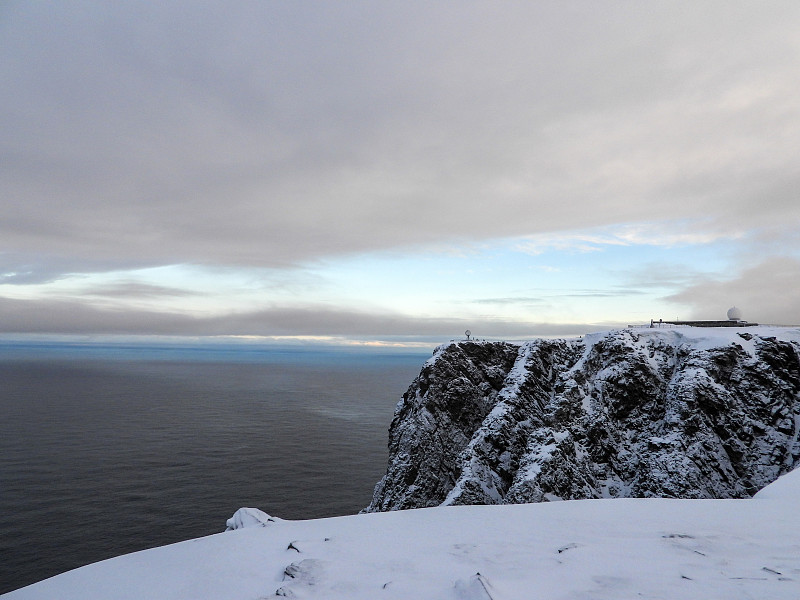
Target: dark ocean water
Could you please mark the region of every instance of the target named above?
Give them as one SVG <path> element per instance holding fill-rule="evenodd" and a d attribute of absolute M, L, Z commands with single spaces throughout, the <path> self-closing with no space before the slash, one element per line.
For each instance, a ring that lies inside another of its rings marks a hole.
<path fill-rule="evenodd" d="M 251 505 L 283 519 L 305 519 L 355 513 L 369 503 L 374 485 L 386 469 L 387 430 L 396 404 L 428 355 L 238 348 L 196 348 L 0 345 L 0 594 L 73 568 L 125 553 L 219 532 L 236 509 Z"/>

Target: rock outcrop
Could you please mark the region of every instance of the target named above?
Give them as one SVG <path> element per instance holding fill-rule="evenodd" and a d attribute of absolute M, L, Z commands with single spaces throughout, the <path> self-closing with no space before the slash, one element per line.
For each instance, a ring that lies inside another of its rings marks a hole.
<path fill-rule="evenodd" d="M 579 340 L 538 340 L 521 344 L 465 341 L 439 346 L 398 404 L 390 429 L 388 472 L 377 485 L 368 512 L 457 504 L 524 503 L 563 499 L 628 497 L 747 498 L 794 467 L 800 457 L 800 329 L 759 327 L 743 329 L 629 329 L 587 336 Z"/>

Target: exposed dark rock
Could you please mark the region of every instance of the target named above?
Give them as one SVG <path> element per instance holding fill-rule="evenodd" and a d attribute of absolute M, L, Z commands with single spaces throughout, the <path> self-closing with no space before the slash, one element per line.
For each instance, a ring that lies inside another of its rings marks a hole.
<path fill-rule="evenodd" d="M 800 416 L 800 330 L 751 328 L 745 333 L 730 330 L 706 335 L 700 330 L 625 330 L 593 335 L 581 340 L 538 340 L 518 345 L 501 342 L 458 342 L 439 347 L 399 403 L 389 433 L 390 458 L 386 476 L 377 484 L 369 512 L 452 504 L 485 504 L 534 502 L 561 499 L 625 497 L 724 498 L 749 496 L 795 466 L 800 456 L 798 437 Z"/>

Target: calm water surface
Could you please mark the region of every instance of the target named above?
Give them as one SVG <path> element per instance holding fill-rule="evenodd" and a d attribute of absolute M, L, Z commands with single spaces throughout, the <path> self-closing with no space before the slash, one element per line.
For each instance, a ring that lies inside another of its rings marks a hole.
<path fill-rule="evenodd" d="M 395 405 L 429 354 L 400 354 L 224 349 L 105 348 L 56 346 L 49 348 L 0 347 L 0 593 L 17 588 L 76 567 L 124 553 L 219 532 L 237 507 L 254 506 L 280 518 L 303 519 L 355 513 L 369 503 L 373 487 L 386 468 L 387 431 Z"/>

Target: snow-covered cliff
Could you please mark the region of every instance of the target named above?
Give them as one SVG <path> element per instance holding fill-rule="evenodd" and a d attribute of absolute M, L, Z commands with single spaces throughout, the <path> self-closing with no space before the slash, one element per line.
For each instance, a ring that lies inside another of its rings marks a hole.
<path fill-rule="evenodd" d="M 504 504 L 566 499 L 621 497 L 715 498 L 747 498 L 794 467 L 800 458 L 800 328 L 718 328 L 629 329 L 591 335 L 579 340 L 537 340 L 519 345 L 501 342 L 454 342 L 439 347 L 398 404 L 390 430 L 388 470 L 376 487 L 368 512 L 457 504 Z"/>

